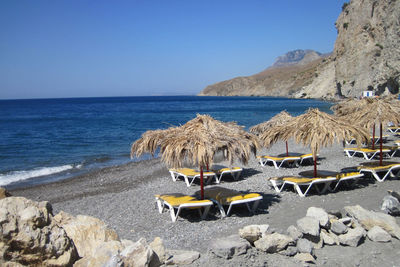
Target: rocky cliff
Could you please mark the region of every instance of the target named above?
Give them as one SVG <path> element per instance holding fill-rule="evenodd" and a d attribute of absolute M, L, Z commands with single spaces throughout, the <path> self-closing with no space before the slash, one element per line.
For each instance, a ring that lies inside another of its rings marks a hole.
<path fill-rule="evenodd" d="M 353 0 L 343 5 L 342 12 L 335 23 L 338 33 L 332 55 L 327 56 L 311 50 L 298 50 L 290 52 L 283 56 L 278 57 L 273 66 L 260 73 L 250 76 L 236 78 L 211 85 L 205 88 L 199 95 L 222 95 L 259 96 L 282 96 L 300 98 L 315 98 L 332 99 L 340 97 L 360 97 L 363 90 L 374 90 L 376 95 L 399 93 L 400 73 L 400 1 L 392 0 Z"/>

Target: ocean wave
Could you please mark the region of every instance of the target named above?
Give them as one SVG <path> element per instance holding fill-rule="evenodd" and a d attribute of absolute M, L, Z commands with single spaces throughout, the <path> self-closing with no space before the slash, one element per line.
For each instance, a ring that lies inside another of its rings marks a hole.
<path fill-rule="evenodd" d="M 72 165 L 62 165 L 64 166 L 46 167 L 24 171 L 14 171 L 10 173 L 4 175 L 0 175 L 0 186 L 8 185 L 9 184 L 23 180 L 25 180 L 36 177 L 50 175 L 66 171 L 74 168 L 74 166 Z"/>

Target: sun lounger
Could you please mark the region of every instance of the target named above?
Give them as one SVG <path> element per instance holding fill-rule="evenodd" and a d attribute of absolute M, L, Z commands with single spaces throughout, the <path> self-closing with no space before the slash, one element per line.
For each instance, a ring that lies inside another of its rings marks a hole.
<path fill-rule="evenodd" d="M 316 178 L 298 177 L 281 177 L 273 178 L 269 179 L 274 188 L 276 192 L 280 193 L 286 185 L 292 185 L 296 191 L 301 197 L 305 197 L 313 185 L 317 191 L 317 192 L 321 194 L 326 192 L 330 187 L 331 183 L 337 180 L 336 175 L 331 177 Z M 317 185 L 322 184 L 323 186 L 322 190 L 319 189 Z M 306 189 L 303 192 L 302 187 Z"/>
<path fill-rule="evenodd" d="M 223 218 L 224 217 L 229 216 L 231 212 L 233 206 L 241 204 L 245 204 L 250 212 L 254 213 L 257 208 L 259 203 L 263 198 L 260 194 L 256 193 L 242 193 L 238 191 L 221 187 L 216 186 L 214 187 L 207 187 L 204 191 L 204 197 L 213 201 L 218 207 Z M 228 206 L 226 213 L 224 207 L 224 206 Z M 253 205 L 250 208 L 250 203 Z"/>
<path fill-rule="evenodd" d="M 394 172 L 400 170 L 400 163 L 393 163 L 395 164 L 390 164 L 382 166 L 360 166 L 358 170 L 362 173 L 370 173 L 378 182 L 382 182 L 388 177 L 399 177 L 394 174 Z"/>
<path fill-rule="evenodd" d="M 370 140 L 373 141 L 374 141 L 375 144 L 378 144 L 380 140 L 380 136 L 375 136 L 375 138 L 372 137 L 374 136 L 370 136 Z M 347 140 L 344 142 L 348 145 L 352 144 L 356 142 L 356 139 L 352 138 L 353 139 Z M 382 141 L 385 142 L 386 142 L 388 137 L 390 136 L 388 135 L 383 135 L 382 137 Z"/>
<path fill-rule="evenodd" d="M 265 166 L 270 162 L 273 164 L 276 169 L 279 169 L 282 165 L 286 164 L 290 166 L 293 166 L 297 164 L 301 159 L 301 157 L 299 156 L 285 156 L 281 157 L 269 156 L 257 156 L 261 165 L 261 166 Z"/>
<path fill-rule="evenodd" d="M 166 194 L 162 195 L 155 195 L 159 212 L 162 213 L 167 205 L 169 209 L 172 221 L 175 222 L 180 213 L 182 209 L 198 209 L 199 212 L 202 219 L 205 219 L 208 213 L 210 208 L 213 204 L 213 202 L 209 200 L 199 200 L 192 196 L 185 195 L 181 194 Z M 201 210 L 204 209 L 204 211 Z"/>
<path fill-rule="evenodd" d="M 188 168 L 181 168 L 177 169 L 170 169 L 169 171 L 174 182 L 175 181 L 180 177 L 183 177 L 188 188 L 191 186 L 195 179 L 199 179 L 200 177 L 200 172 L 196 170 Z M 203 177 L 208 181 L 205 183 L 209 183 L 212 178 L 215 178 L 216 181 L 218 181 L 217 177 L 215 173 L 210 171 L 203 171 Z"/>
<path fill-rule="evenodd" d="M 313 156 L 311 152 L 310 154 L 306 154 L 300 155 L 300 160 L 299 165 L 302 165 L 303 163 L 304 162 L 309 161 L 313 162 Z M 319 155 L 318 154 L 317 155 L 316 154 L 317 160 Z"/>
<path fill-rule="evenodd" d="M 347 156 L 349 157 L 353 157 L 356 155 L 360 155 L 360 154 L 367 160 L 371 160 L 376 156 L 380 154 L 380 150 L 379 148 L 375 149 L 367 148 L 344 148 L 344 150 Z M 381 150 L 384 154 L 384 156 L 390 157 L 391 155 L 392 150 L 388 148 L 385 148 Z"/>
<path fill-rule="evenodd" d="M 217 176 L 216 183 L 220 183 L 221 179 L 225 176 L 227 175 L 231 175 L 232 176 L 234 180 L 238 180 L 243 169 L 239 167 L 232 167 L 230 168 L 218 165 L 213 165 L 211 168 L 212 171 L 216 173 Z"/>
<path fill-rule="evenodd" d="M 386 128 L 389 130 L 387 131 L 390 131 L 391 133 L 395 133 L 400 132 L 400 127 L 394 126 Z"/>
<path fill-rule="evenodd" d="M 364 174 L 357 171 L 355 172 L 340 173 L 336 175 L 336 182 L 337 182 L 335 186 L 331 191 L 335 191 L 341 183 L 345 183 L 349 185 L 350 186 L 355 184 L 360 178 L 364 176 Z"/>

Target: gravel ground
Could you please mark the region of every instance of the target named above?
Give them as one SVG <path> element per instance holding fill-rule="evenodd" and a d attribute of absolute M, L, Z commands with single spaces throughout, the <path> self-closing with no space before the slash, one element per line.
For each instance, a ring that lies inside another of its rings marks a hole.
<path fill-rule="evenodd" d="M 277 231 L 284 232 L 288 226 L 296 224 L 296 220 L 305 216 L 307 209 L 312 206 L 323 208 L 328 211 L 340 210 L 347 205 L 359 205 L 370 210 L 380 210 L 382 199 L 389 189 L 400 192 L 400 182 L 394 179 L 379 183 L 367 177 L 352 188 L 341 188 L 336 192 L 323 195 L 311 194 L 303 199 L 291 190 L 277 194 L 269 185 L 268 178 L 286 175 L 296 175 L 300 172 L 313 169 L 312 165 L 295 168 L 284 168 L 277 170 L 271 166 L 261 167 L 254 157 L 247 166 L 243 166 L 244 170 L 239 181 L 228 179 L 222 180 L 220 186 L 243 191 L 259 192 L 263 197 L 256 215 L 250 215 L 245 208 L 234 208 L 232 216 L 221 219 L 217 209 L 212 209 L 206 220 L 200 220 L 197 212 L 184 212 L 177 222 L 172 222 L 168 213 L 159 214 L 156 208 L 154 194 L 175 193 L 193 194 L 200 186 L 196 184 L 188 188 L 183 181 L 173 182 L 166 167 L 157 159 L 117 166 L 103 169 L 65 181 L 10 191 L 13 195 L 26 197 L 38 201 L 46 200 L 51 203 L 55 214 L 62 210 L 74 215 L 83 214 L 100 218 L 118 233 L 121 239 L 129 239 L 135 241 L 144 236 L 150 243 L 157 236 L 161 237 L 167 249 L 187 249 L 201 251 L 202 257 L 192 265 L 195 266 L 298 266 L 291 258 L 279 255 L 264 254 L 253 249 L 248 254 L 229 260 L 222 260 L 207 252 L 210 240 L 238 233 L 238 229 L 251 224 L 268 224 Z M 400 241 L 393 239 L 391 243 L 381 244 L 368 241 L 356 248 L 336 246 L 316 250 L 317 266 L 400 266 Z M 356 165 L 365 161 L 361 158 L 348 158 L 344 156 L 342 143 L 322 149 L 319 154 L 318 170 L 338 171 L 342 168 Z M 259 154 L 277 155 L 285 151 L 285 143 L 278 143 L 267 151 L 260 151 Z M 309 153 L 309 149 L 289 142 L 289 151 Z M 400 157 L 393 157 L 392 161 L 400 161 Z M 391 141 L 397 138 L 392 136 Z"/>

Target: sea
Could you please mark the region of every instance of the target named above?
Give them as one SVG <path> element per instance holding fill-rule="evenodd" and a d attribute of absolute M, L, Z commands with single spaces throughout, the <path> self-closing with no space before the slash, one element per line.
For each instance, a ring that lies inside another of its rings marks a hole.
<path fill-rule="evenodd" d="M 221 121 L 234 121 L 248 129 L 252 126 L 265 121 L 284 110 L 295 116 L 299 115 L 313 107 L 329 113 L 332 103 L 317 100 L 268 97 L 232 97 L 192 96 L 142 96 L 138 97 L 115 97 L 44 99 L 0 100 L 0 186 L 13 189 L 63 180 L 101 168 L 124 164 L 129 162 L 150 159 L 150 154 L 139 158 L 130 159 L 130 147 L 146 130 L 163 129 L 173 126 L 179 126 L 196 117 L 196 114 L 208 114 Z"/>

